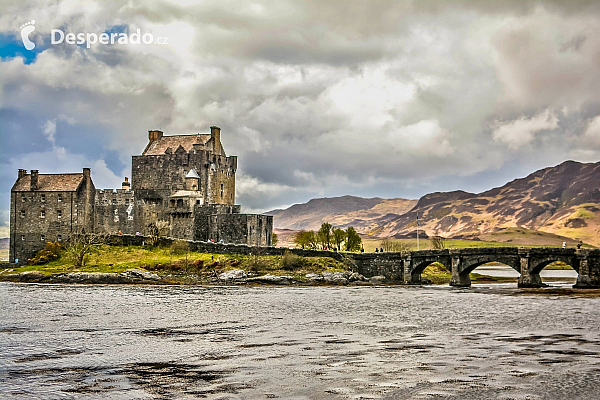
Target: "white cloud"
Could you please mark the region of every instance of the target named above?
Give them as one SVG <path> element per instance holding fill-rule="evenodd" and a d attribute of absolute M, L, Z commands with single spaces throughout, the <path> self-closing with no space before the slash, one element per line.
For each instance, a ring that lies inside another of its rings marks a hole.
<path fill-rule="evenodd" d="M 600 151 L 600 115 L 590 119 L 588 122 L 583 135 L 579 138 L 576 139 L 579 145 L 579 149 L 585 151 L 589 156 Z"/>
<path fill-rule="evenodd" d="M 493 132 L 493 136 L 494 140 L 505 144 L 511 149 L 518 149 L 529 144 L 534 140 L 537 133 L 542 131 L 556 129 L 558 126 L 558 120 L 556 116 L 548 110 L 530 118 L 522 117 L 508 123 L 501 123 L 496 120 L 495 128 Z"/>
<path fill-rule="evenodd" d="M 56 120 L 48 120 L 42 125 L 42 129 L 43 133 L 51 144 L 55 145 L 56 125 Z"/>

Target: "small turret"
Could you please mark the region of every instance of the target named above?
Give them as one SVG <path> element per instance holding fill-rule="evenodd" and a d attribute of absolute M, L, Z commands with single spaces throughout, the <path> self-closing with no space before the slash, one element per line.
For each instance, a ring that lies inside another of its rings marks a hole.
<path fill-rule="evenodd" d="M 191 169 L 187 174 L 185 178 L 185 188 L 186 190 L 195 191 L 199 190 L 199 180 L 200 178 L 195 169 Z"/>

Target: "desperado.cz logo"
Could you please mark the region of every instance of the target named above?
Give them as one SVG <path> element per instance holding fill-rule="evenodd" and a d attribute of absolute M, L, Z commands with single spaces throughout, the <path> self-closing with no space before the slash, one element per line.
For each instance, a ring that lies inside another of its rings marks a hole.
<path fill-rule="evenodd" d="M 20 28 L 21 37 L 23 42 L 24 46 L 27 50 L 31 50 L 35 48 L 35 43 L 31 42 L 29 39 L 29 34 L 33 32 L 35 29 L 35 20 L 31 20 L 22 25 Z"/>
<path fill-rule="evenodd" d="M 134 32 L 129 34 L 125 33 L 105 32 L 99 34 L 95 33 L 66 33 L 59 29 L 52 29 L 50 36 L 52 45 L 64 43 L 72 45 L 84 45 L 89 49 L 94 44 L 112 45 L 117 44 L 124 45 L 151 44 L 168 45 L 168 37 L 159 37 L 155 39 L 151 33 L 141 33 L 140 28 Z M 31 20 L 20 27 L 21 32 L 21 36 L 24 46 L 28 50 L 34 50 L 35 44 L 29 39 L 29 35 L 35 30 L 35 20 Z"/>

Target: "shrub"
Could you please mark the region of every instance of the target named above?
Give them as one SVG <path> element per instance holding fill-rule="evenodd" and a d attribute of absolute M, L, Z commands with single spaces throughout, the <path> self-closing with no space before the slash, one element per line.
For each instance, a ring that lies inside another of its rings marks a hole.
<path fill-rule="evenodd" d="M 446 242 L 445 244 L 446 239 L 438 235 L 431 237 L 431 244 L 432 248 L 437 250 L 441 250 L 446 248 Z"/>
<path fill-rule="evenodd" d="M 301 257 L 298 256 L 289 251 L 286 250 L 283 255 L 281 260 L 282 262 L 282 269 L 291 271 L 302 267 L 302 261 Z"/>
<path fill-rule="evenodd" d="M 35 257 L 28 259 L 28 265 L 39 265 L 47 263 L 58 258 L 63 249 L 63 247 L 60 243 L 56 242 L 47 242 L 45 248 L 41 250 L 36 253 Z"/>

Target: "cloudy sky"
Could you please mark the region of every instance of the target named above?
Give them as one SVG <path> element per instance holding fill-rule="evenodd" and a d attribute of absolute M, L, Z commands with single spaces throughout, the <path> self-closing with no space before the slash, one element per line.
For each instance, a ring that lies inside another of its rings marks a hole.
<path fill-rule="evenodd" d="M 148 129 L 161 129 L 167 134 L 206 133 L 212 124 L 222 127 L 222 140 L 228 154 L 238 155 L 237 200 L 248 211 L 263 211 L 319 197 L 346 195 L 416 198 L 428 192 L 461 189 L 479 192 L 568 159 L 586 162 L 600 161 L 600 4 L 596 1 L 320 1 L 219 1 L 0 0 L 0 237 L 8 234 L 9 193 L 19 168 L 39 169 L 41 173 L 76 172 L 91 166 L 96 188 L 116 188 L 130 172 L 131 156 L 144 150 Z M 74 45 L 50 43 L 52 28 L 68 33 L 151 33 L 154 39 L 167 38 L 167 44 Z M 33 19 L 35 29 L 29 36 L 36 48 L 26 51 L 21 38 L 20 27 Z"/>

